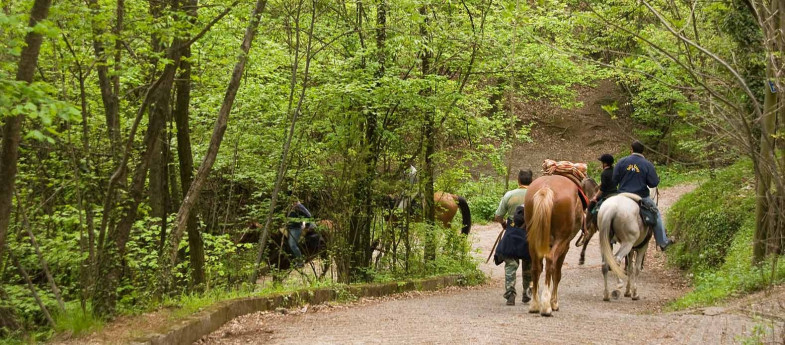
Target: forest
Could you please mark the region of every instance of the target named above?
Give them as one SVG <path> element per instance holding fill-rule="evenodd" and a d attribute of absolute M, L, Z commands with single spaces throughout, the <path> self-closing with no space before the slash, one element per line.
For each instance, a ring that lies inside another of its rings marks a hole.
<path fill-rule="evenodd" d="M 749 157 L 756 202 L 752 265 L 781 255 L 785 241 L 785 98 L 783 94 L 785 63 L 785 3 L 772 0 L 130 0 L 3 0 L 0 23 L 0 118 L 3 128 L 0 155 L 0 337 L 47 339 L 70 314 L 84 314 L 102 320 L 152 309 L 171 298 L 222 291 L 253 291 L 260 277 L 273 271 L 269 247 L 286 222 L 285 213 L 296 198 L 318 218 L 335 273 L 322 279 L 342 284 L 477 271 L 459 224 L 445 230 L 435 218 L 434 192 L 444 191 L 467 197 L 474 223 L 490 221 L 499 199 L 518 171 L 511 157 L 535 138 L 530 134 L 542 124 L 531 104 L 548 104 L 569 110 L 584 106 L 577 92 L 609 80 L 620 90 L 601 106 L 608 121 L 632 124 L 631 136 L 645 143 L 652 159 L 661 166 L 709 170 L 731 165 L 741 157 Z M 394 204 L 404 197 L 419 200 L 402 213 Z M 417 179 L 406 178 L 414 166 Z"/>

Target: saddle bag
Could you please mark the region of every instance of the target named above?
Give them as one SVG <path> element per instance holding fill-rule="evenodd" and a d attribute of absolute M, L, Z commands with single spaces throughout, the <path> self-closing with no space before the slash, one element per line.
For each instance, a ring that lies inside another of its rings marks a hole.
<path fill-rule="evenodd" d="M 652 227 L 656 226 L 659 212 L 656 205 L 653 203 L 646 202 L 642 199 L 640 203 L 639 202 L 640 215 L 644 225 Z"/>

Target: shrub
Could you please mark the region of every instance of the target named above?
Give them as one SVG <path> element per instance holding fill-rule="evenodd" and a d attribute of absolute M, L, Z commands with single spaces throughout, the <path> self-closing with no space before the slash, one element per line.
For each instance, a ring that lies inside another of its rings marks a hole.
<path fill-rule="evenodd" d="M 473 219 L 479 222 L 485 221 L 489 221 L 493 220 L 495 212 L 498 206 L 501 196 L 481 195 L 483 196 L 478 196 L 468 201 L 470 205 L 470 210 L 471 210 Z"/>
<path fill-rule="evenodd" d="M 697 269 L 694 273 L 694 290 L 672 303 L 671 308 L 678 309 L 713 304 L 733 295 L 738 292 L 749 293 L 766 287 L 771 284 L 779 284 L 785 281 L 785 265 L 779 264 L 772 269 L 773 262 L 766 262 L 759 266 L 751 266 L 753 236 L 755 228 L 754 218 L 750 217 L 736 234 L 733 239 L 724 262 L 719 269 Z"/>
<path fill-rule="evenodd" d="M 670 209 L 668 217 L 668 229 L 679 240 L 668 259 L 682 269 L 701 270 L 707 268 L 716 268 L 721 265 L 731 245 L 731 241 L 742 226 L 754 213 L 754 191 L 750 160 L 743 160 L 718 172 L 693 192 L 684 196 Z"/>

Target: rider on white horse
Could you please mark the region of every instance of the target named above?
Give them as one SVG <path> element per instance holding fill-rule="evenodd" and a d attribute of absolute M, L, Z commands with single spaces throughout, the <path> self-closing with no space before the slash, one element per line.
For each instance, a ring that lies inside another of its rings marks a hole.
<path fill-rule="evenodd" d="M 639 141 L 635 141 L 631 144 L 632 154 L 619 160 L 613 171 L 613 185 L 618 184 L 618 191 L 621 193 L 626 192 L 639 195 L 642 199 L 641 203 L 650 206 L 650 208 L 656 209 L 656 205 L 650 197 L 650 192 L 649 187 L 656 187 L 659 183 L 659 178 L 656 172 L 654 165 L 643 157 L 644 147 Z M 654 233 L 657 244 L 663 251 L 674 242 L 667 237 L 661 215 L 658 211 L 657 216 L 656 226 L 654 226 Z"/>
<path fill-rule="evenodd" d="M 587 211 L 588 211 L 587 221 L 586 226 L 590 222 L 596 225 L 596 216 L 602 201 L 613 195 L 618 193 L 617 189 L 617 185 L 613 183 L 614 159 L 612 155 L 608 153 L 606 153 L 597 158 L 602 164 L 603 170 L 601 174 L 601 183 L 597 192 L 590 201 Z"/>

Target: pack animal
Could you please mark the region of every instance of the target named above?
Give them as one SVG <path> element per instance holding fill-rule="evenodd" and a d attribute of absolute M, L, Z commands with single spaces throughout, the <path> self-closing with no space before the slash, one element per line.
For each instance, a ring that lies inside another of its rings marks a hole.
<path fill-rule="evenodd" d="M 561 269 L 571 241 L 580 230 L 584 214 L 583 203 L 580 198 L 581 191 L 573 181 L 566 177 L 558 175 L 546 175 L 535 180 L 530 186 L 524 202 L 530 254 L 532 258 L 533 299 L 530 305 L 529 313 L 539 313 L 543 316 L 551 316 L 553 311 L 559 311 L 558 289 L 562 273 Z M 545 273 L 544 288 L 540 297 L 539 275 L 543 270 L 543 259 L 545 259 Z"/>

